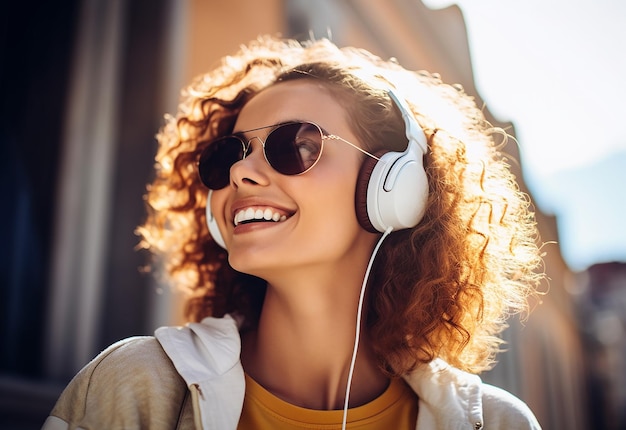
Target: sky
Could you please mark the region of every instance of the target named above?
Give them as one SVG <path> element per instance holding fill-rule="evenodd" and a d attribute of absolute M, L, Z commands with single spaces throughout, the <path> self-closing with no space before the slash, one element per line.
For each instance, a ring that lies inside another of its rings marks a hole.
<path fill-rule="evenodd" d="M 458 4 L 465 16 L 477 89 L 492 113 L 501 121 L 513 121 L 519 142 L 524 176 L 536 204 L 545 213 L 557 216 L 561 252 L 567 264 L 575 271 L 583 270 L 595 263 L 626 260 L 626 0 L 423 0 L 424 4 L 435 9 L 453 4 Z"/>

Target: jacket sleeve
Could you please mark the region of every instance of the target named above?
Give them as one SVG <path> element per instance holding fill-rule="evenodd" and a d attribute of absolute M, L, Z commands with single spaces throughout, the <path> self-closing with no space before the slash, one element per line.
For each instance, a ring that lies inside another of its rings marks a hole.
<path fill-rule="evenodd" d="M 185 384 L 156 340 L 151 337 L 137 337 L 124 340 L 112 345 L 101 353 L 78 373 L 64 390 L 43 426 L 43 430 L 120 428 L 131 429 L 147 428 L 154 429 L 172 429 L 193 428 L 193 417 L 190 396 Z"/>
<path fill-rule="evenodd" d="M 522 401 L 510 393 L 504 390 L 488 384 L 483 384 L 483 410 L 485 426 L 485 430 L 505 429 L 514 430 L 541 430 L 541 427 L 536 418 L 528 406 Z"/>

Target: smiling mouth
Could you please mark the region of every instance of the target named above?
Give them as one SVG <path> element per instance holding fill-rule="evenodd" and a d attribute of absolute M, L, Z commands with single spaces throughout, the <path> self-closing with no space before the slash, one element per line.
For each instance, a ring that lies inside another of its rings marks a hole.
<path fill-rule="evenodd" d="M 247 208 L 239 211 L 235 214 L 233 222 L 235 227 L 239 225 L 247 224 L 255 222 L 274 222 L 276 223 L 284 221 L 288 218 L 288 215 L 277 211 L 271 208 Z"/>

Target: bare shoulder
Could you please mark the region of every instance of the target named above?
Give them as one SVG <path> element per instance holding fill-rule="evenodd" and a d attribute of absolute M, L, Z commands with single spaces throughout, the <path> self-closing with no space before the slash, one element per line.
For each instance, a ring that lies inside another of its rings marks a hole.
<path fill-rule="evenodd" d="M 512 394 L 500 388 L 487 384 L 483 384 L 483 408 L 485 428 L 494 429 L 541 429 L 539 423 L 527 404 Z"/>

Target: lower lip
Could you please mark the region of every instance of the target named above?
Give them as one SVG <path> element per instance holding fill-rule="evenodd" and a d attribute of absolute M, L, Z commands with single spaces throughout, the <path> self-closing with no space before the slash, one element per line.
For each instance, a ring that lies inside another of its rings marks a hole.
<path fill-rule="evenodd" d="M 255 231 L 262 230 L 278 226 L 288 221 L 288 220 L 277 222 L 257 222 L 241 224 L 234 227 L 233 233 L 236 235 Z"/>

